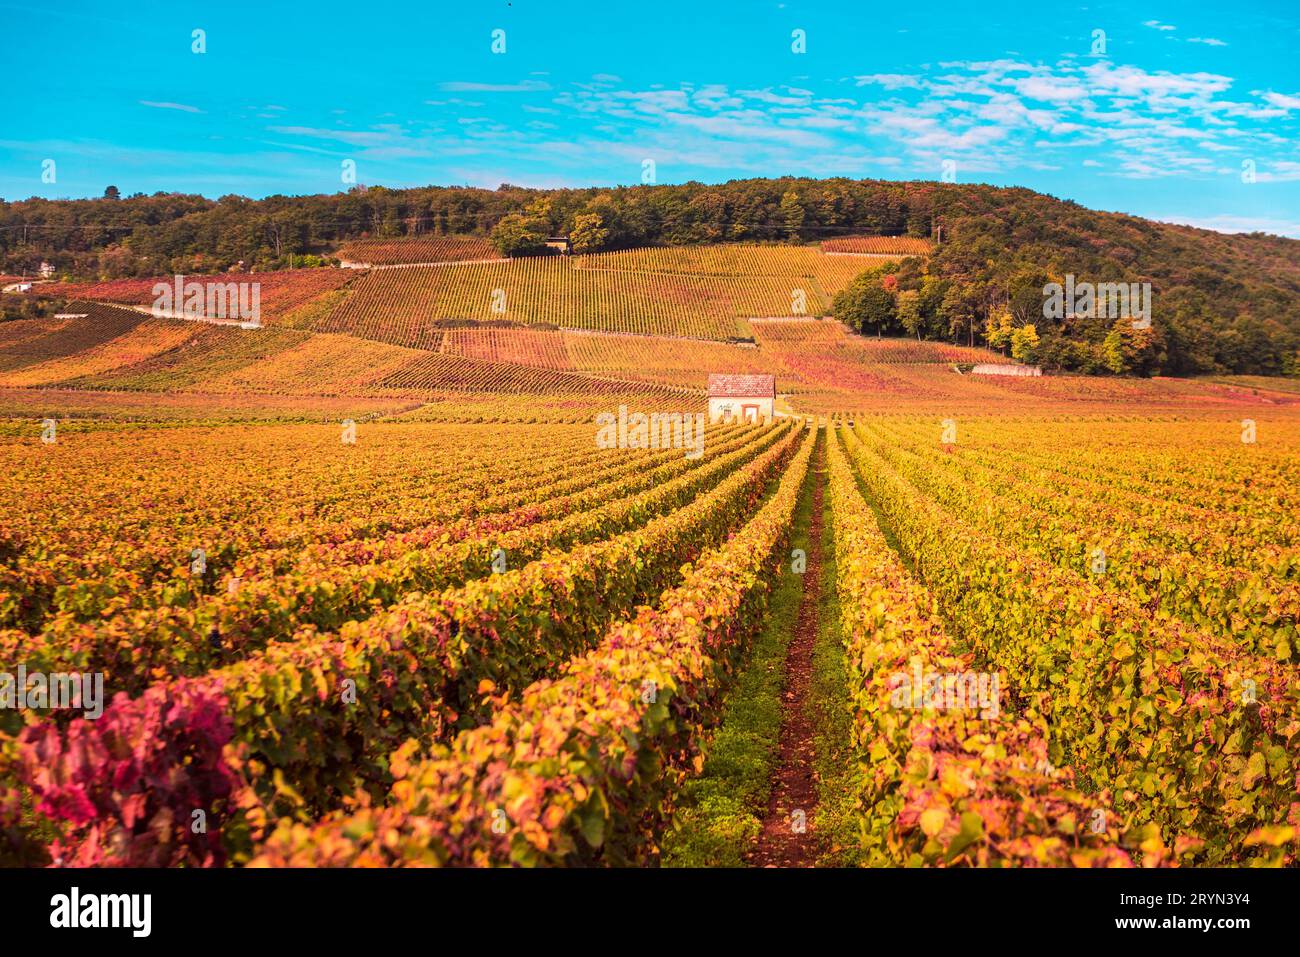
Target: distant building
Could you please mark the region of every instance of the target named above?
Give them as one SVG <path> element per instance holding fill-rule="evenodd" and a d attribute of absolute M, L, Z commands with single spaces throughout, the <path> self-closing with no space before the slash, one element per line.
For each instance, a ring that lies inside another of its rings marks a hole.
<path fill-rule="evenodd" d="M 711 374 L 708 379 L 708 416 L 710 422 L 737 420 L 759 422 L 774 417 L 775 395 L 775 377 L 770 375 L 724 374 Z"/>
<path fill-rule="evenodd" d="M 545 243 L 548 248 L 556 249 L 561 253 L 566 255 L 571 252 L 571 246 L 569 238 L 566 236 L 547 237 Z"/>
<path fill-rule="evenodd" d="M 1004 364 L 982 363 L 974 366 L 971 370 L 972 374 L 1012 376 L 1042 376 L 1041 367 L 1037 366 Z"/>
<path fill-rule="evenodd" d="M 54 275 L 55 269 L 51 264 L 43 261 L 39 268 L 39 272 L 42 278 L 49 279 Z"/>

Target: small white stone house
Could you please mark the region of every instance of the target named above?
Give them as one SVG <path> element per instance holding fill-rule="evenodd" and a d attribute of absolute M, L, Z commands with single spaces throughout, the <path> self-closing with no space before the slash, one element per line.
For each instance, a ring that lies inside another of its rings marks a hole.
<path fill-rule="evenodd" d="M 710 422 L 733 420 L 760 422 L 774 417 L 775 395 L 775 377 L 770 375 L 726 374 L 710 374 L 708 380 L 708 417 Z"/>

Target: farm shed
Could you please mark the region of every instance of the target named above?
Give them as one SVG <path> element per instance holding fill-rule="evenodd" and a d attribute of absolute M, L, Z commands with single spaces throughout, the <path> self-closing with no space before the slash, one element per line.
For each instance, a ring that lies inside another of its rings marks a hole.
<path fill-rule="evenodd" d="M 771 375 L 737 374 L 710 374 L 708 380 L 708 414 L 710 422 L 731 419 L 741 419 L 755 422 L 769 419 L 774 415 L 775 397 L 775 378 Z"/>

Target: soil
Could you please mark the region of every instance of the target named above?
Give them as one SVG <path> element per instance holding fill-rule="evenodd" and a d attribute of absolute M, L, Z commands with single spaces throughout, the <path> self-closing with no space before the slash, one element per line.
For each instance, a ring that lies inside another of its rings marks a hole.
<path fill-rule="evenodd" d="M 756 867 L 812 867 L 818 855 L 814 826 L 817 801 L 817 783 L 814 768 L 815 723 L 809 707 L 813 672 L 813 654 L 819 631 L 819 600 L 821 592 L 823 509 L 825 454 L 824 447 L 811 464 L 815 483 L 802 595 L 785 665 L 785 684 L 782 694 L 783 715 L 779 743 L 779 760 L 763 828 L 748 861 Z"/>

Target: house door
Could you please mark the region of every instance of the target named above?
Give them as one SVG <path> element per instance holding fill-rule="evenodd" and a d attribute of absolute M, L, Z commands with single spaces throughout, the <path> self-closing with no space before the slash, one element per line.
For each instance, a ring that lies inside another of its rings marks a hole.
<path fill-rule="evenodd" d="M 747 422 L 756 423 L 759 417 L 759 406 L 756 404 L 742 404 L 741 408 L 742 412 L 742 419 Z"/>

